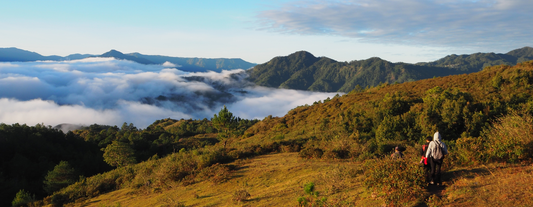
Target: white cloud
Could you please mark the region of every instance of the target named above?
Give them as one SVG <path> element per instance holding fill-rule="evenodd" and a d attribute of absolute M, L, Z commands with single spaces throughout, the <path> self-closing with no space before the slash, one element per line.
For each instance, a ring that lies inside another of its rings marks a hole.
<path fill-rule="evenodd" d="M 391 44 L 455 47 L 468 47 L 480 50 L 505 48 L 510 50 L 525 46 L 532 45 L 531 35 L 533 31 L 533 25 L 529 23 L 533 16 L 533 1 L 527 0 L 481 0 L 477 1 L 469 0 L 431 0 L 427 1 L 413 0 L 353 0 L 331 1 L 299 1 L 288 4 L 279 9 L 263 11 L 259 16 L 266 28 L 284 33 L 337 35 L 355 38 L 362 42 Z"/>
<path fill-rule="evenodd" d="M 333 96 L 333 94 L 288 90 L 283 90 L 255 87 L 244 79 L 246 75 L 243 70 L 224 71 L 220 73 L 213 72 L 201 73 L 189 73 L 158 65 L 143 65 L 132 62 L 105 58 L 92 58 L 84 60 L 65 61 L 18 62 L 0 65 L 0 122 L 11 124 L 18 123 L 32 125 L 39 123 L 53 126 L 64 123 L 89 125 L 94 123 L 120 126 L 123 122 L 134 123 L 137 127 L 144 128 L 156 120 L 166 118 L 192 118 L 199 119 L 212 117 L 223 105 L 227 105 L 234 114 L 243 118 L 262 118 L 270 115 L 281 116 L 294 107 Z"/>
<path fill-rule="evenodd" d="M 172 68 L 181 67 L 181 65 L 177 65 L 168 61 L 165 62 L 161 65 L 164 66 L 166 68 Z"/>

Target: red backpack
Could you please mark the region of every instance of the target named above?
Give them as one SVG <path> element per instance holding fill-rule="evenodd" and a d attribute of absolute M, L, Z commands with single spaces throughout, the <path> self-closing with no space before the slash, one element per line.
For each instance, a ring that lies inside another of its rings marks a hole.
<path fill-rule="evenodd" d="M 426 150 L 427 152 L 428 145 L 422 145 L 422 148 L 425 156 Z M 428 165 L 427 161 L 427 157 L 423 156 L 422 157 L 424 165 Z"/>

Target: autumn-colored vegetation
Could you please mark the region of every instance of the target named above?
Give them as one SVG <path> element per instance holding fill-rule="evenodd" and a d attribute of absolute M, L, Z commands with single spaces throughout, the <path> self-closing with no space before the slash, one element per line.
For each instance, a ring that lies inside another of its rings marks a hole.
<path fill-rule="evenodd" d="M 341 206 L 372 205 L 383 203 L 390 205 L 440 205 L 473 204 L 467 200 L 476 196 L 477 189 L 470 179 L 477 179 L 486 186 L 487 191 L 498 189 L 500 194 L 508 195 L 518 203 L 522 199 L 532 199 L 533 195 L 525 193 L 513 197 L 510 188 L 497 188 L 504 183 L 513 183 L 514 176 L 507 174 L 516 168 L 524 175 L 532 170 L 527 165 L 531 163 L 533 156 L 533 60 L 512 66 L 503 65 L 488 67 L 477 73 L 434 78 L 399 84 L 382 84 L 374 88 L 353 90 L 349 93 L 295 108 L 282 117 L 267 117 L 261 121 L 232 118 L 230 112 L 224 109 L 215 117 L 216 121 L 206 120 L 180 120 L 166 119 L 157 121 L 146 129 L 140 130 L 126 124 L 120 128 L 94 125 L 67 135 L 77 140 L 92 144 L 104 149 L 118 142 L 129 145 L 138 164 L 126 162 L 107 172 L 78 179 L 75 183 L 33 203 L 35 205 L 83 205 L 89 199 L 113 191 L 130 189 L 134 192 L 161 194 L 179 189 L 199 187 L 204 183 L 235 189 L 227 199 L 232 200 L 233 205 L 244 205 L 248 202 L 276 204 L 265 197 L 253 196 L 261 191 L 256 187 L 233 182 L 247 180 L 235 176 L 236 172 L 246 173 L 243 167 L 251 165 L 244 160 L 257 159 L 272 153 L 280 153 L 299 157 L 294 158 L 290 168 L 284 169 L 282 163 L 268 167 L 283 169 L 286 177 L 291 172 L 301 176 L 314 173 L 312 169 L 321 170 L 328 169 L 324 176 L 280 187 L 291 194 L 279 192 L 272 195 L 279 196 L 283 206 Z M 418 148 L 423 141 L 436 131 L 441 133 L 450 153 L 444 161 L 446 191 L 433 195 L 427 192 L 419 162 Z M 187 205 L 201 202 L 201 195 L 179 198 L 174 204 Z M 392 149 L 397 146 L 404 150 L 405 158 L 401 160 L 389 159 Z M 306 170 L 291 171 L 299 163 L 311 162 L 318 167 Z M 269 181 L 268 187 L 284 181 L 281 175 L 278 181 Z M 12 126 L 2 125 L 3 133 Z M 288 203 L 284 199 L 292 195 L 292 201 Z M 271 161 L 257 161 L 266 165 Z"/>

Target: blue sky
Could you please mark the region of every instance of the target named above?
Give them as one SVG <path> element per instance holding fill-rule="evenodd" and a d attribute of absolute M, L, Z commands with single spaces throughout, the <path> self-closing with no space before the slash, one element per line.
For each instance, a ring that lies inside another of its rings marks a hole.
<path fill-rule="evenodd" d="M 517 48 L 533 45 L 533 26 L 530 22 L 533 17 L 533 1 L 529 0 L 378 0 L 314 0 L 310 1 L 270 0 L 235 0 L 215 1 L 205 0 L 185 1 L 181 0 L 127 1 L 100 0 L 84 1 L 51 0 L 47 1 L 33 0 L 0 0 L 0 47 L 15 47 L 32 51 L 45 55 L 65 55 L 76 53 L 101 54 L 113 48 L 126 53 L 135 52 L 185 57 L 230 58 L 242 58 L 250 62 L 263 63 L 276 56 L 286 55 L 301 50 L 306 50 L 317 56 L 325 56 L 341 61 L 359 60 L 377 56 L 393 62 L 411 62 L 432 61 L 449 54 L 467 54 L 477 52 L 489 52 L 504 53 Z"/>

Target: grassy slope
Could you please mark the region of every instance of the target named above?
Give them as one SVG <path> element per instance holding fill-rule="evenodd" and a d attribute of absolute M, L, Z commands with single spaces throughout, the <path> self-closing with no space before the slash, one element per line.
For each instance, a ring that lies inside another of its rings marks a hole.
<path fill-rule="evenodd" d="M 497 164 L 495 165 L 454 169 L 447 173 L 451 180 L 450 184 L 446 189 L 441 200 L 434 203 L 449 206 L 533 206 L 533 166 L 509 166 Z"/>
<path fill-rule="evenodd" d="M 206 181 L 186 186 L 179 186 L 163 192 L 149 192 L 128 188 L 108 193 L 71 206 L 115 206 L 119 204 L 123 206 L 175 206 L 178 202 L 187 206 L 296 206 L 298 197 L 306 195 L 303 190 L 304 183 L 314 182 L 316 191 L 320 191 L 319 198 L 326 197 L 328 202 L 348 205 L 357 201 L 358 205 L 374 206 L 379 205 L 383 202 L 371 198 L 361 186 L 361 177 L 356 177 L 349 179 L 343 179 L 344 175 L 358 165 L 352 162 L 327 161 L 315 160 L 303 160 L 297 157 L 297 153 L 276 153 L 257 157 L 247 160 L 243 160 L 232 163 L 241 166 L 232 173 L 232 178 L 224 183 L 216 184 L 210 181 Z M 239 203 L 232 200 L 234 192 L 243 189 L 248 191 L 251 196 L 246 201 Z M 338 192 L 332 193 L 332 188 L 336 188 Z M 312 196 L 305 196 L 312 199 Z"/>
<path fill-rule="evenodd" d="M 361 186 L 362 175 L 349 179 L 341 178 L 347 173 L 356 168 L 358 164 L 351 162 L 346 162 L 315 160 L 301 160 L 296 153 L 279 153 L 260 156 L 248 160 L 236 161 L 239 168 L 232 173 L 232 178 L 224 183 L 216 184 L 206 181 L 187 186 L 178 186 L 172 189 L 163 191 L 150 191 L 128 188 L 111 192 L 79 203 L 67 205 L 68 206 L 177 206 L 181 204 L 187 206 L 297 206 L 297 197 L 304 196 L 308 198 L 314 198 L 304 194 L 303 185 L 309 182 L 314 182 L 320 198 L 326 197 L 329 204 L 337 204 L 341 206 L 379 206 L 383 204 L 382 200 L 375 198 Z M 495 165 L 457 168 L 447 170 L 443 176 L 447 187 L 442 190 L 434 192 L 439 194 L 440 198 L 431 197 L 426 200 L 428 206 L 533 206 L 533 166 L 508 165 L 496 164 Z M 246 201 L 236 202 L 232 200 L 234 192 L 243 189 L 247 191 L 252 195 Z M 335 185 L 339 190 L 335 193 L 330 190 Z M 429 197 L 429 193 L 420 197 Z"/>

